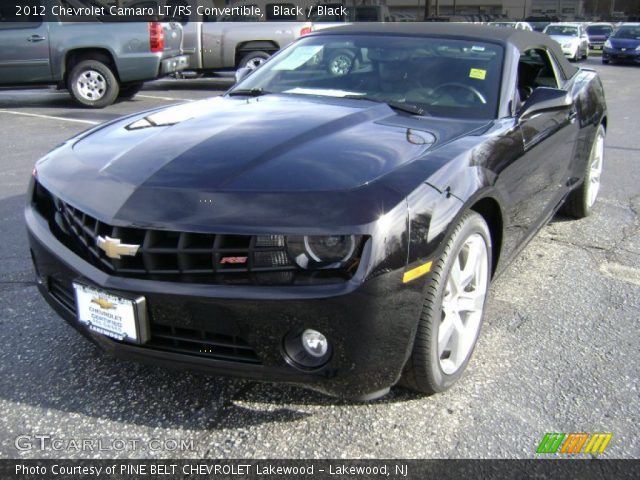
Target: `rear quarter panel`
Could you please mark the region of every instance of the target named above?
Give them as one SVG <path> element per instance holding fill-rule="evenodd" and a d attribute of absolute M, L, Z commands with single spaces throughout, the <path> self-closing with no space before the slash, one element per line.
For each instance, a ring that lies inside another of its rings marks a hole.
<path fill-rule="evenodd" d="M 165 23 L 165 35 L 167 45 L 163 53 L 150 53 L 148 22 L 103 23 L 63 22 L 52 22 L 50 29 L 50 45 L 54 78 L 62 79 L 65 73 L 67 56 L 70 52 L 80 49 L 102 49 L 108 51 L 114 60 L 120 80 L 125 82 L 148 80 L 157 78 L 161 60 L 179 54 L 182 37 L 181 28 L 177 32 L 169 30 Z M 176 33 L 176 38 L 170 39 L 172 32 Z"/>

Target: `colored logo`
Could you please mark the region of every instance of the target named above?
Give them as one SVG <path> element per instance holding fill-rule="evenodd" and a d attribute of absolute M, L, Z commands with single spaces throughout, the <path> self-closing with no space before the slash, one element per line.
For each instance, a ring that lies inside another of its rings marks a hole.
<path fill-rule="evenodd" d="M 91 302 L 96 304 L 100 306 L 103 309 L 114 309 L 115 305 L 107 300 L 101 297 L 96 297 L 91 300 Z"/>
<path fill-rule="evenodd" d="M 119 259 L 124 255 L 131 256 L 136 254 L 140 246 L 138 245 L 121 244 L 121 240 L 108 237 L 109 236 L 97 236 L 96 243 L 97 247 L 103 250 L 108 258 Z"/>
<path fill-rule="evenodd" d="M 546 433 L 535 453 L 542 454 L 553 454 L 557 453 L 566 454 L 577 454 L 581 453 L 590 454 L 603 454 L 612 437 L 612 433 L 600 433 L 574 432 L 569 434 L 563 433 Z"/>

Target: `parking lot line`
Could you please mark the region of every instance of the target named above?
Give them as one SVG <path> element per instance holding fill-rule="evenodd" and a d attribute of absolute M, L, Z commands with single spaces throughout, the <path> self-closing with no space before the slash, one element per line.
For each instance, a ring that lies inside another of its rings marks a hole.
<path fill-rule="evenodd" d="M 53 116 L 22 112 L 14 111 L 10 110 L 0 109 L 0 113 L 4 113 L 16 115 L 27 116 L 32 117 L 49 119 L 63 121 L 80 123 L 94 125 L 102 123 L 98 121 L 84 120 L 80 119 L 66 118 L 57 116 Z"/>

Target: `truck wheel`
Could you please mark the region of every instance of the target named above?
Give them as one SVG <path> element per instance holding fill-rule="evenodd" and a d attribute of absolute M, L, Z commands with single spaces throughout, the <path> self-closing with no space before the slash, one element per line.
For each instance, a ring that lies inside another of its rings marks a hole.
<path fill-rule="evenodd" d="M 423 304 L 412 353 L 405 366 L 400 384 L 413 390 L 427 394 L 441 392 L 452 386 L 462 375 L 471 357 L 481 328 L 490 281 L 492 258 L 492 247 L 489 229 L 483 218 L 475 212 L 468 212 L 462 218 L 448 238 L 442 256 L 433 260 L 433 266 L 428 275 Z"/>
<path fill-rule="evenodd" d="M 333 76 L 342 76 L 348 74 L 353 67 L 355 59 L 355 55 L 352 51 L 343 49 L 333 53 L 327 62 L 327 71 Z"/>
<path fill-rule="evenodd" d="M 261 51 L 254 51 L 250 52 L 243 57 L 242 58 L 239 64 L 239 68 L 249 68 L 250 70 L 254 70 L 264 63 L 271 56 L 267 52 Z"/>
<path fill-rule="evenodd" d="M 144 82 L 138 82 L 136 83 L 132 83 L 121 85 L 119 91 L 118 98 L 125 99 L 131 99 L 143 88 Z"/>
<path fill-rule="evenodd" d="M 67 87 L 73 98 L 76 102 L 83 106 L 93 108 L 102 108 L 113 103 L 118 96 L 119 90 L 119 84 L 114 74 L 110 68 L 102 62 L 90 59 L 81 62 L 74 66 L 68 76 Z"/>

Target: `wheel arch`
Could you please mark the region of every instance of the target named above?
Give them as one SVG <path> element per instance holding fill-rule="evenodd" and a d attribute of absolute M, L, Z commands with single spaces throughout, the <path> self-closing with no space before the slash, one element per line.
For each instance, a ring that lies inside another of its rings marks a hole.
<path fill-rule="evenodd" d="M 261 51 L 272 55 L 281 49 L 280 47 L 276 42 L 267 40 L 252 40 L 237 44 L 235 51 L 235 65 L 237 66 L 243 57 L 252 52 Z"/>
<path fill-rule="evenodd" d="M 476 200 L 467 208 L 481 215 L 487 224 L 491 235 L 492 249 L 492 277 L 495 275 L 502 247 L 504 226 L 503 213 L 499 203 L 493 196 L 486 196 Z"/>
<path fill-rule="evenodd" d="M 470 195 L 462 198 L 452 194 L 448 191 L 439 191 L 433 187 L 429 186 L 408 199 L 410 214 L 410 233 L 407 262 L 408 266 L 426 258 L 434 258 L 441 255 L 444 243 L 450 236 L 462 217 L 469 211 L 473 211 L 481 216 L 487 224 L 491 235 L 492 249 L 492 278 L 496 273 L 503 250 L 504 230 L 504 213 L 499 195 L 495 189 L 489 186 L 477 190 Z"/>
<path fill-rule="evenodd" d="M 103 63 L 111 68 L 119 83 L 120 79 L 117 67 L 112 52 L 105 48 L 89 47 L 85 48 L 76 48 L 66 53 L 63 64 L 63 81 L 66 86 L 69 72 L 79 63 L 85 60 L 94 59 Z"/>

